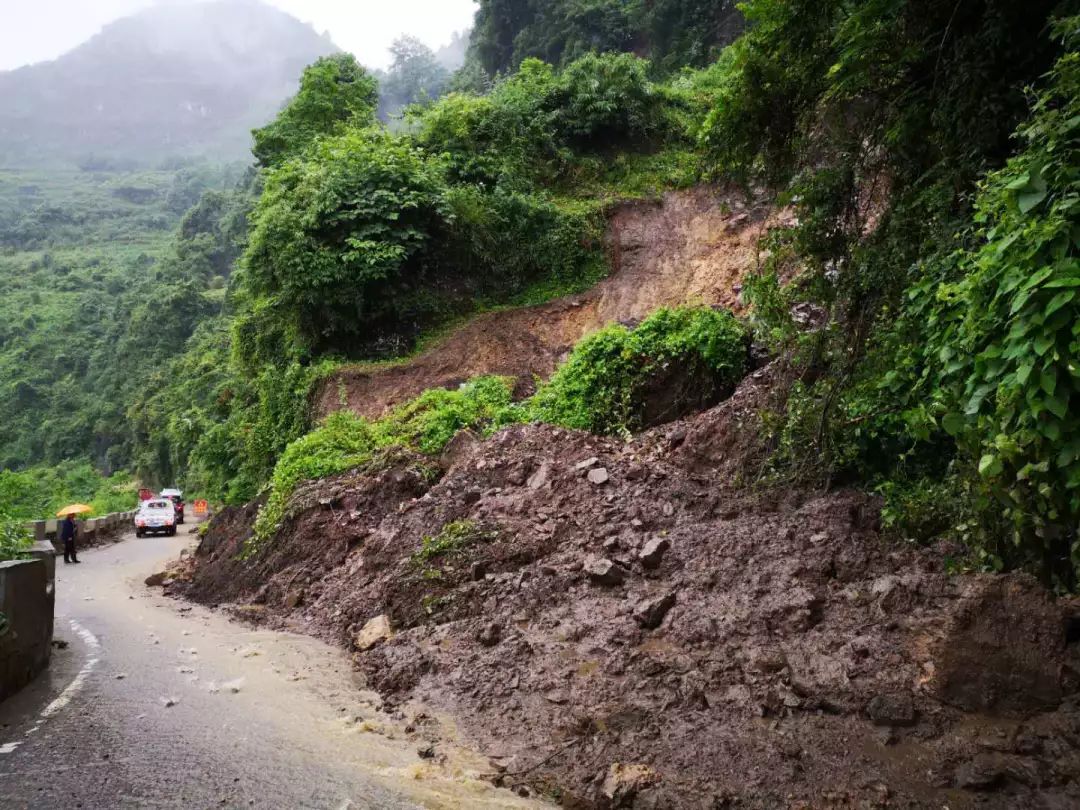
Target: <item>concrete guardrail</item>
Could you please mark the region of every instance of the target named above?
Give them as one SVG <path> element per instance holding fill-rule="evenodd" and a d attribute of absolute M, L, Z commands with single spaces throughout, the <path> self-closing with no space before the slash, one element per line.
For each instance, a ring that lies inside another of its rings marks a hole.
<path fill-rule="evenodd" d="M 48 542 L 36 542 L 30 553 L 33 559 L 0 562 L 0 702 L 28 683 L 48 665 L 51 655 L 55 597 L 55 552 Z"/>
<path fill-rule="evenodd" d="M 92 540 L 131 525 L 137 510 L 132 510 L 124 512 L 113 513 L 97 518 L 90 518 L 80 522 L 80 536 L 85 540 Z M 35 543 L 51 543 L 56 552 L 62 553 L 62 544 L 59 539 L 58 530 L 61 521 L 55 518 L 46 520 L 34 521 L 28 524 L 34 538 Z"/>

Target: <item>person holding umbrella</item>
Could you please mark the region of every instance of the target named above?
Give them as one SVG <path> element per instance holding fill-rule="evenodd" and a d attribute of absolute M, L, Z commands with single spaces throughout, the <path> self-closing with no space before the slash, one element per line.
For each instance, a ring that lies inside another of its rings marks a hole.
<path fill-rule="evenodd" d="M 76 514 L 91 512 L 92 508 L 82 504 L 74 504 L 59 510 L 58 516 L 67 515 L 60 526 L 59 533 L 64 549 L 64 563 L 79 563 L 76 553 L 76 538 L 78 534 L 78 529 L 75 519 Z"/>

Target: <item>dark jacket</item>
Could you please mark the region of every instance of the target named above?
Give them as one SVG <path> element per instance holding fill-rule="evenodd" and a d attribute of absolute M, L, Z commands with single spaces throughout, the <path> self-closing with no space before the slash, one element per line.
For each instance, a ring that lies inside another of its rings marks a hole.
<path fill-rule="evenodd" d="M 61 527 L 60 539 L 65 542 L 74 539 L 77 533 L 76 522 L 69 517 L 62 522 Z"/>

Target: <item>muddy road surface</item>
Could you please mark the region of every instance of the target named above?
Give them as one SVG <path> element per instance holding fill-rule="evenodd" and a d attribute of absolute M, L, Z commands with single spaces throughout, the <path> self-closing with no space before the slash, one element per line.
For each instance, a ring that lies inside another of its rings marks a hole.
<path fill-rule="evenodd" d="M 491 768 L 488 759 L 454 745 L 452 726 L 414 706 L 383 713 L 377 695 L 363 691 L 345 654 L 308 637 L 243 627 L 216 613 L 170 600 L 142 580 L 192 545 L 193 536 L 128 539 L 114 545 L 81 553 L 82 565 L 57 564 L 56 638 L 68 646 L 55 649 L 51 668 L 31 685 L 0 706 L 0 806 L 7 808 L 227 807 L 288 808 L 520 808 L 549 806 L 493 787 L 480 777 Z"/>

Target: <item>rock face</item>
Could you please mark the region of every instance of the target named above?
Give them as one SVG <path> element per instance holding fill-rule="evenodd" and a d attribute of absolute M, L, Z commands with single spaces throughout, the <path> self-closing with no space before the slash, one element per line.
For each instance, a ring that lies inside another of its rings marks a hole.
<path fill-rule="evenodd" d="M 304 582 L 304 625 L 346 645 L 380 619 L 353 661 L 389 707 L 419 699 L 450 715 L 480 750 L 496 752 L 536 788 L 558 786 L 566 806 L 691 810 L 707 807 L 829 807 L 979 808 L 1076 807 L 1080 770 L 1080 654 L 1070 635 L 1072 608 L 1023 575 L 947 575 L 938 551 L 892 543 L 878 532 L 879 503 L 860 493 L 737 490 L 728 477 L 738 452 L 751 471 L 758 456 L 743 432 L 758 399 L 743 389 L 729 402 L 680 426 L 624 442 L 538 425 L 509 427 L 483 442 L 433 483 L 415 472 L 423 460 L 405 456 L 380 469 L 310 485 L 295 496 L 295 517 L 260 555 L 245 562 L 236 560 L 244 532 L 230 521 L 185 588 L 207 603 L 229 600 L 246 610 L 263 594 L 255 619 L 283 626 L 296 621 L 284 594 Z M 415 562 L 425 538 L 460 520 L 477 526 L 476 537 L 448 552 Z M 589 482 L 587 473 L 602 467 L 611 476 L 604 486 Z M 341 504 L 332 511 L 317 506 L 327 496 Z"/>

